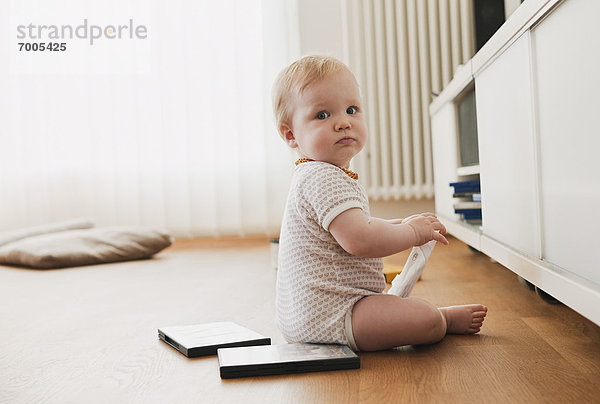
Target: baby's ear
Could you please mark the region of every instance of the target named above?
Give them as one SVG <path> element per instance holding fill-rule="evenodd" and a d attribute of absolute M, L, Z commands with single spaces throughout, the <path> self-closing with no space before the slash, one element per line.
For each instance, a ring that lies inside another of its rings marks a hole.
<path fill-rule="evenodd" d="M 281 125 L 279 128 L 280 133 L 283 138 L 288 145 L 289 147 L 294 148 L 298 147 L 294 134 L 292 130 L 289 126 L 285 125 Z"/>

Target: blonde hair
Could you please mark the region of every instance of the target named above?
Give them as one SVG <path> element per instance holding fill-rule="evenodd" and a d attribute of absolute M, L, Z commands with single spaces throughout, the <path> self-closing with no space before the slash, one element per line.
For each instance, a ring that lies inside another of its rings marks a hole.
<path fill-rule="evenodd" d="M 305 88 L 315 81 L 319 81 L 333 73 L 339 72 L 344 69 L 350 71 L 346 65 L 337 59 L 332 57 L 311 55 L 313 56 L 306 56 L 294 62 L 280 72 L 275 81 L 272 90 L 272 99 L 277 128 L 284 124 L 290 124 L 291 106 L 291 101 L 295 94 L 302 94 Z"/>

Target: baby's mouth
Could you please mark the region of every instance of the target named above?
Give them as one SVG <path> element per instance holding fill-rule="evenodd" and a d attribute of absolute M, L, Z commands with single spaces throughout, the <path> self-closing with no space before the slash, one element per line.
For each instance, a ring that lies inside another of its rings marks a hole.
<path fill-rule="evenodd" d="M 336 142 L 338 144 L 350 144 L 356 141 L 353 138 L 349 137 L 345 137 Z"/>

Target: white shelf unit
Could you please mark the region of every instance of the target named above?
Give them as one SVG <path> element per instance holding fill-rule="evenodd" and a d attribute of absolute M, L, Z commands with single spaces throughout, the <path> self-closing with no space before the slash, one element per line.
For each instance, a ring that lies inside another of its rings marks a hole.
<path fill-rule="evenodd" d="M 453 80 L 430 106 L 436 211 L 451 234 L 486 254 L 600 326 L 600 260 L 596 254 L 595 232 L 600 222 L 600 175 L 595 163 L 600 144 L 597 110 L 600 79 L 595 70 L 600 62 L 600 27 L 595 20 L 600 13 L 600 3 L 596 0 L 529 0 L 522 4 L 479 52 L 457 71 Z M 457 101 L 474 86 L 476 98 L 479 166 L 460 167 L 457 116 Z M 454 213 L 452 193 L 448 183 L 477 176 L 481 179 L 482 225 L 475 226 L 465 223 Z"/>

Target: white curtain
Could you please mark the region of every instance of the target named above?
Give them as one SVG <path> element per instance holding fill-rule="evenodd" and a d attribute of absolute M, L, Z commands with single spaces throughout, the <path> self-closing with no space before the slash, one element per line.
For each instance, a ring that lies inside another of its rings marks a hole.
<path fill-rule="evenodd" d="M 271 113 L 270 90 L 275 74 L 295 57 L 297 51 L 293 2 L 273 0 L 184 0 L 116 1 L 0 0 L 0 53 L 0 198 L 0 231 L 79 217 L 92 217 L 98 225 L 143 225 L 166 228 L 178 236 L 273 234 L 278 233 L 294 157 L 276 134 Z M 120 39 L 99 38 L 91 45 L 87 39 L 17 39 L 18 27 L 34 24 L 33 35 L 39 26 L 83 25 L 87 19 L 87 26 L 145 25 L 147 38 L 129 38 L 127 30 Z M 66 42 L 65 52 L 18 51 L 19 42 Z"/>

